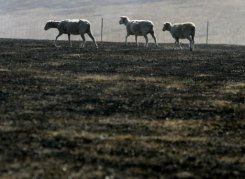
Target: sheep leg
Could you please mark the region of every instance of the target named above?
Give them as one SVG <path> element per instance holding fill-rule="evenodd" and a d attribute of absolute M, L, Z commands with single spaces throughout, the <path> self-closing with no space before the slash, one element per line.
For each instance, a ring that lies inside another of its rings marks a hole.
<path fill-rule="evenodd" d="M 190 35 L 192 42 L 192 49 L 194 49 L 195 39 L 194 41 L 195 35 L 195 26 L 192 30 L 192 33 Z"/>
<path fill-rule="evenodd" d="M 194 35 L 191 35 L 191 37 L 193 45 L 195 44 L 194 37 Z"/>
<path fill-rule="evenodd" d="M 127 43 L 127 39 L 129 35 L 126 35 L 125 39 L 125 43 L 126 47 L 128 44 Z"/>
<path fill-rule="evenodd" d="M 190 51 L 194 50 L 193 49 L 193 41 L 191 37 L 190 36 L 187 38 L 190 42 Z"/>
<path fill-rule="evenodd" d="M 156 48 L 157 47 L 158 47 L 157 41 L 155 35 L 153 31 L 151 34 L 151 35 L 154 40 Z"/>
<path fill-rule="evenodd" d="M 98 46 L 92 33 L 93 32 L 89 32 L 86 34 L 88 34 L 91 39 L 92 39 L 94 44 L 97 49 L 98 47 Z"/>
<path fill-rule="evenodd" d="M 177 45 L 177 41 L 175 41 L 173 49 L 174 51 Z"/>
<path fill-rule="evenodd" d="M 176 38 L 176 42 L 175 40 L 173 51 L 174 50 L 177 48 L 178 44 L 178 40 Z"/>
<path fill-rule="evenodd" d="M 55 41 L 54 45 L 55 43 L 55 47 L 58 47 L 56 48 L 61 47 L 57 45 L 57 40 L 63 33 L 60 32 L 56 37 Z"/>
<path fill-rule="evenodd" d="M 183 49 L 180 42 L 178 42 L 179 46 L 181 50 Z"/>
<path fill-rule="evenodd" d="M 137 41 L 137 35 L 135 35 L 136 46 L 138 47 L 139 45 Z"/>
<path fill-rule="evenodd" d="M 84 48 L 86 41 L 84 34 L 81 34 L 82 40 L 82 42 L 80 48 Z"/>
<path fill-rule="evenodd" d="M 178 38 L 177 40 L 176 38 L 174 50 L 176 46 L 179 46 L 180 49 L 182 49 L 181 45 Z"/>
<path fill-rule="evenodd" d="M 68 34 L 68 39 L 70 47 L 72 47 L 72 44 L 70 38 L 70 34 Z"/>
<path fill-rule="evenodd" d="M 145 47 L 148 47 L 148 39 L 147 35 L 144 35 L 145 41 Z"/>
<path fill-rule="evenodd" d="M 181 42 L 180 44 L 179 40 L 178 38 L 177 43 L 180 49 L 182 49 Z"/>

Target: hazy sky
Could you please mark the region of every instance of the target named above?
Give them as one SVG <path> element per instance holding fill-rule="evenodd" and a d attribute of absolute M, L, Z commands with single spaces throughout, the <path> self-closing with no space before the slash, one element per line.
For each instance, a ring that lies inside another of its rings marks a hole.
<path fill-rule="evenodd" d="M 52 19 L 85 18 L 89 20 L 92 24 L 92 29 L 97 39 L 100 39 L 100 28 L 101 18 L 104 17 L 104 39 L 107 41 L 124 41 L 125 31 L 125 27 L 118 24 L 119 16 L 126 15 L 134 19 L 148 19 L 153 21 L 155 25 L 157 37 L 160 42 L 171 42 L 173 41 L 169 33 L 161 31 L 163 22 L 169 21 L 174 22 L 178 22 L 191 21 L 195 23 L 197 27 L 196 38 L 196 43 L 205 43 L 206 33 L 206 23 L 210 20 L 210 43 L 241 44 L 245 44 L 245 0 L 127 0 L 123 1 L 119 0 L 41 0 L 0 0 L 0 38 L 19 38 L 42 39 L 54 39 L 58 31 L 53 29 L 46 32 L 43 29 L 46 21 Z M 72 36 L 72 39 L 79 39 L 79 37 Z M 64 35 L 61 39 L 68 39 Z M 128 39 L 134 41 L 133 36 Z"/>

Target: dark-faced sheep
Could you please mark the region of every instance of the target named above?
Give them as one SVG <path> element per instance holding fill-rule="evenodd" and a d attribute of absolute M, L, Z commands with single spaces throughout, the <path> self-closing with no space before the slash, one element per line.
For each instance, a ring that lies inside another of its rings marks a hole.
<path fill-rule="evenodd" d="M 195 31 L 196 27 L 195 27 L 194 23 L 190 22 L 182 23 L 171 24 L 170 22 L 166 22 L 168 23 L 164 23 L 162 31 L 169 31 L 174 39 L 175 39 L 175 45 L 179 45 L 180 48 L 182 48 L 180 44 L 179 39 L 188 39 L 190 42 L 190 50 L 191 52 L 194 48 L 194 43 Z"/>
<path fill-rule="evenodd" d="M 81 48 L 84 48 L 86 40 L 84 35 L 86 34 L 90 35 L 89 36 L 92 40 L 96 48 L 98 48 L 98 46 L 93 35 L 91 31 L 90 23 L 88 20 L 80 19 L 75 19 L 73 20 L 67 20 L 57 21 L 51 20 L 47 22 L 44 28 L 46 30 L 47 30 L 51 28 L 57 28 L 59 32 L 59 33 L 56 37 L 55 42 L 55 46 L 58 47 L 57 44 L 57 39 L 63 34 L 67 34 L 70 46 L 71 46 L 70 35 L 81 35 L 82 39 Z"/>

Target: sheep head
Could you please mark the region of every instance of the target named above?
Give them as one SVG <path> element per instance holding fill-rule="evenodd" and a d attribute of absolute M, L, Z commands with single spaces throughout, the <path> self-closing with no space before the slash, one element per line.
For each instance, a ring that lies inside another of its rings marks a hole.
<path fill-rule="evenodd" d="M 125 23 L 129 22 L 129 18 L 125 16 L 121 16 L 120 19 L 119 24 L 127 24 Z"/>
<path fill-rule="evenodd" d="M 44 30 L 47 30 L 51 28 L 55 28 L 56 27 L 55 24 L 57 21 L 51 20 L 49 20 L 46 24 L 44 28 Z"/>
<path fill-rule="evenodd" d="M 167 22 L 163 24 L 163 28 L 162 31 L 170 31 L 172 24 L 169 22 Z"/>
<path fill-rule="evenodd" d="M 44 29 L 45 30 L 47 30 L 51 28 L 51 21 L 48 21 L 45 26 Z"/>

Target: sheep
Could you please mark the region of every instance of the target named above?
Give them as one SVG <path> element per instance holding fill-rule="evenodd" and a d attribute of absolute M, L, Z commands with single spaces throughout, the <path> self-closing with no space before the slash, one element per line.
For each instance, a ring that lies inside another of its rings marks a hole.
<path fill-rule="evenodd" d="M 169 22 L 167 22 L 163 24 L 163 31 L 169 31 L 174 39 L 176 40 L 175 43 L 175 45 L 180 45 L 178 46 L 182 49 L 181 45 L 180 44 L 179 39 L 188 39 L 190 42 L 190 50 L 191 52 L 194 48 L 194 44 L 195 30 L 196 29 L 195 24 L 191 22 L 181 23 L 172 24 Z"/>
<path fill-rule="evenodd" d="M 136 46 L 137 45 L 138 47 L 137 36 L 144 36 L 145 40 L 145 47 L 149 46 L 148 45 L 148 39 L 147 34 L 150 33 L 154 40 L 156 48 L 158 46 L 156 38 L 154 34 L 154 26 L 153 22 L 146 20 L 131 20 L 127 17 L 125 16 L 121 16 L 120 19 L 119 23 L 120 25 L 124 24 L 126 26 L 127 34 L 125 40 L 125 45 L 127 45 L 127 40 L 128 36 L 133 35 L 135 35 Z"/>
<path fill-rule="evenodd" d="M 92 40 L 96 48 L 98 48 L 98 46 L 93 35 L 91 31 L 91 26 L 89 21 L 84 19 L 71 19 L 73 20 L 67 19 L 69 20 L 65 20 L 59 21 L 51 20 L 47 22 L 44 28 L 44 30 L 47 30 L 51 28 L 57 28 L 59 32 L 59 33 L 56 37 L 55 42 L 55 46 L 58 47 L 57 44 L 57 39 L 63 34 L 67 34 L 68 36 L 68 40 L 71 48 L 72 46 L 70 39 L 70 35 L 81 35 L 82 39 L 81 48 L 84 48 L 86 41 L 84 34 L 87 33 Z"/>

